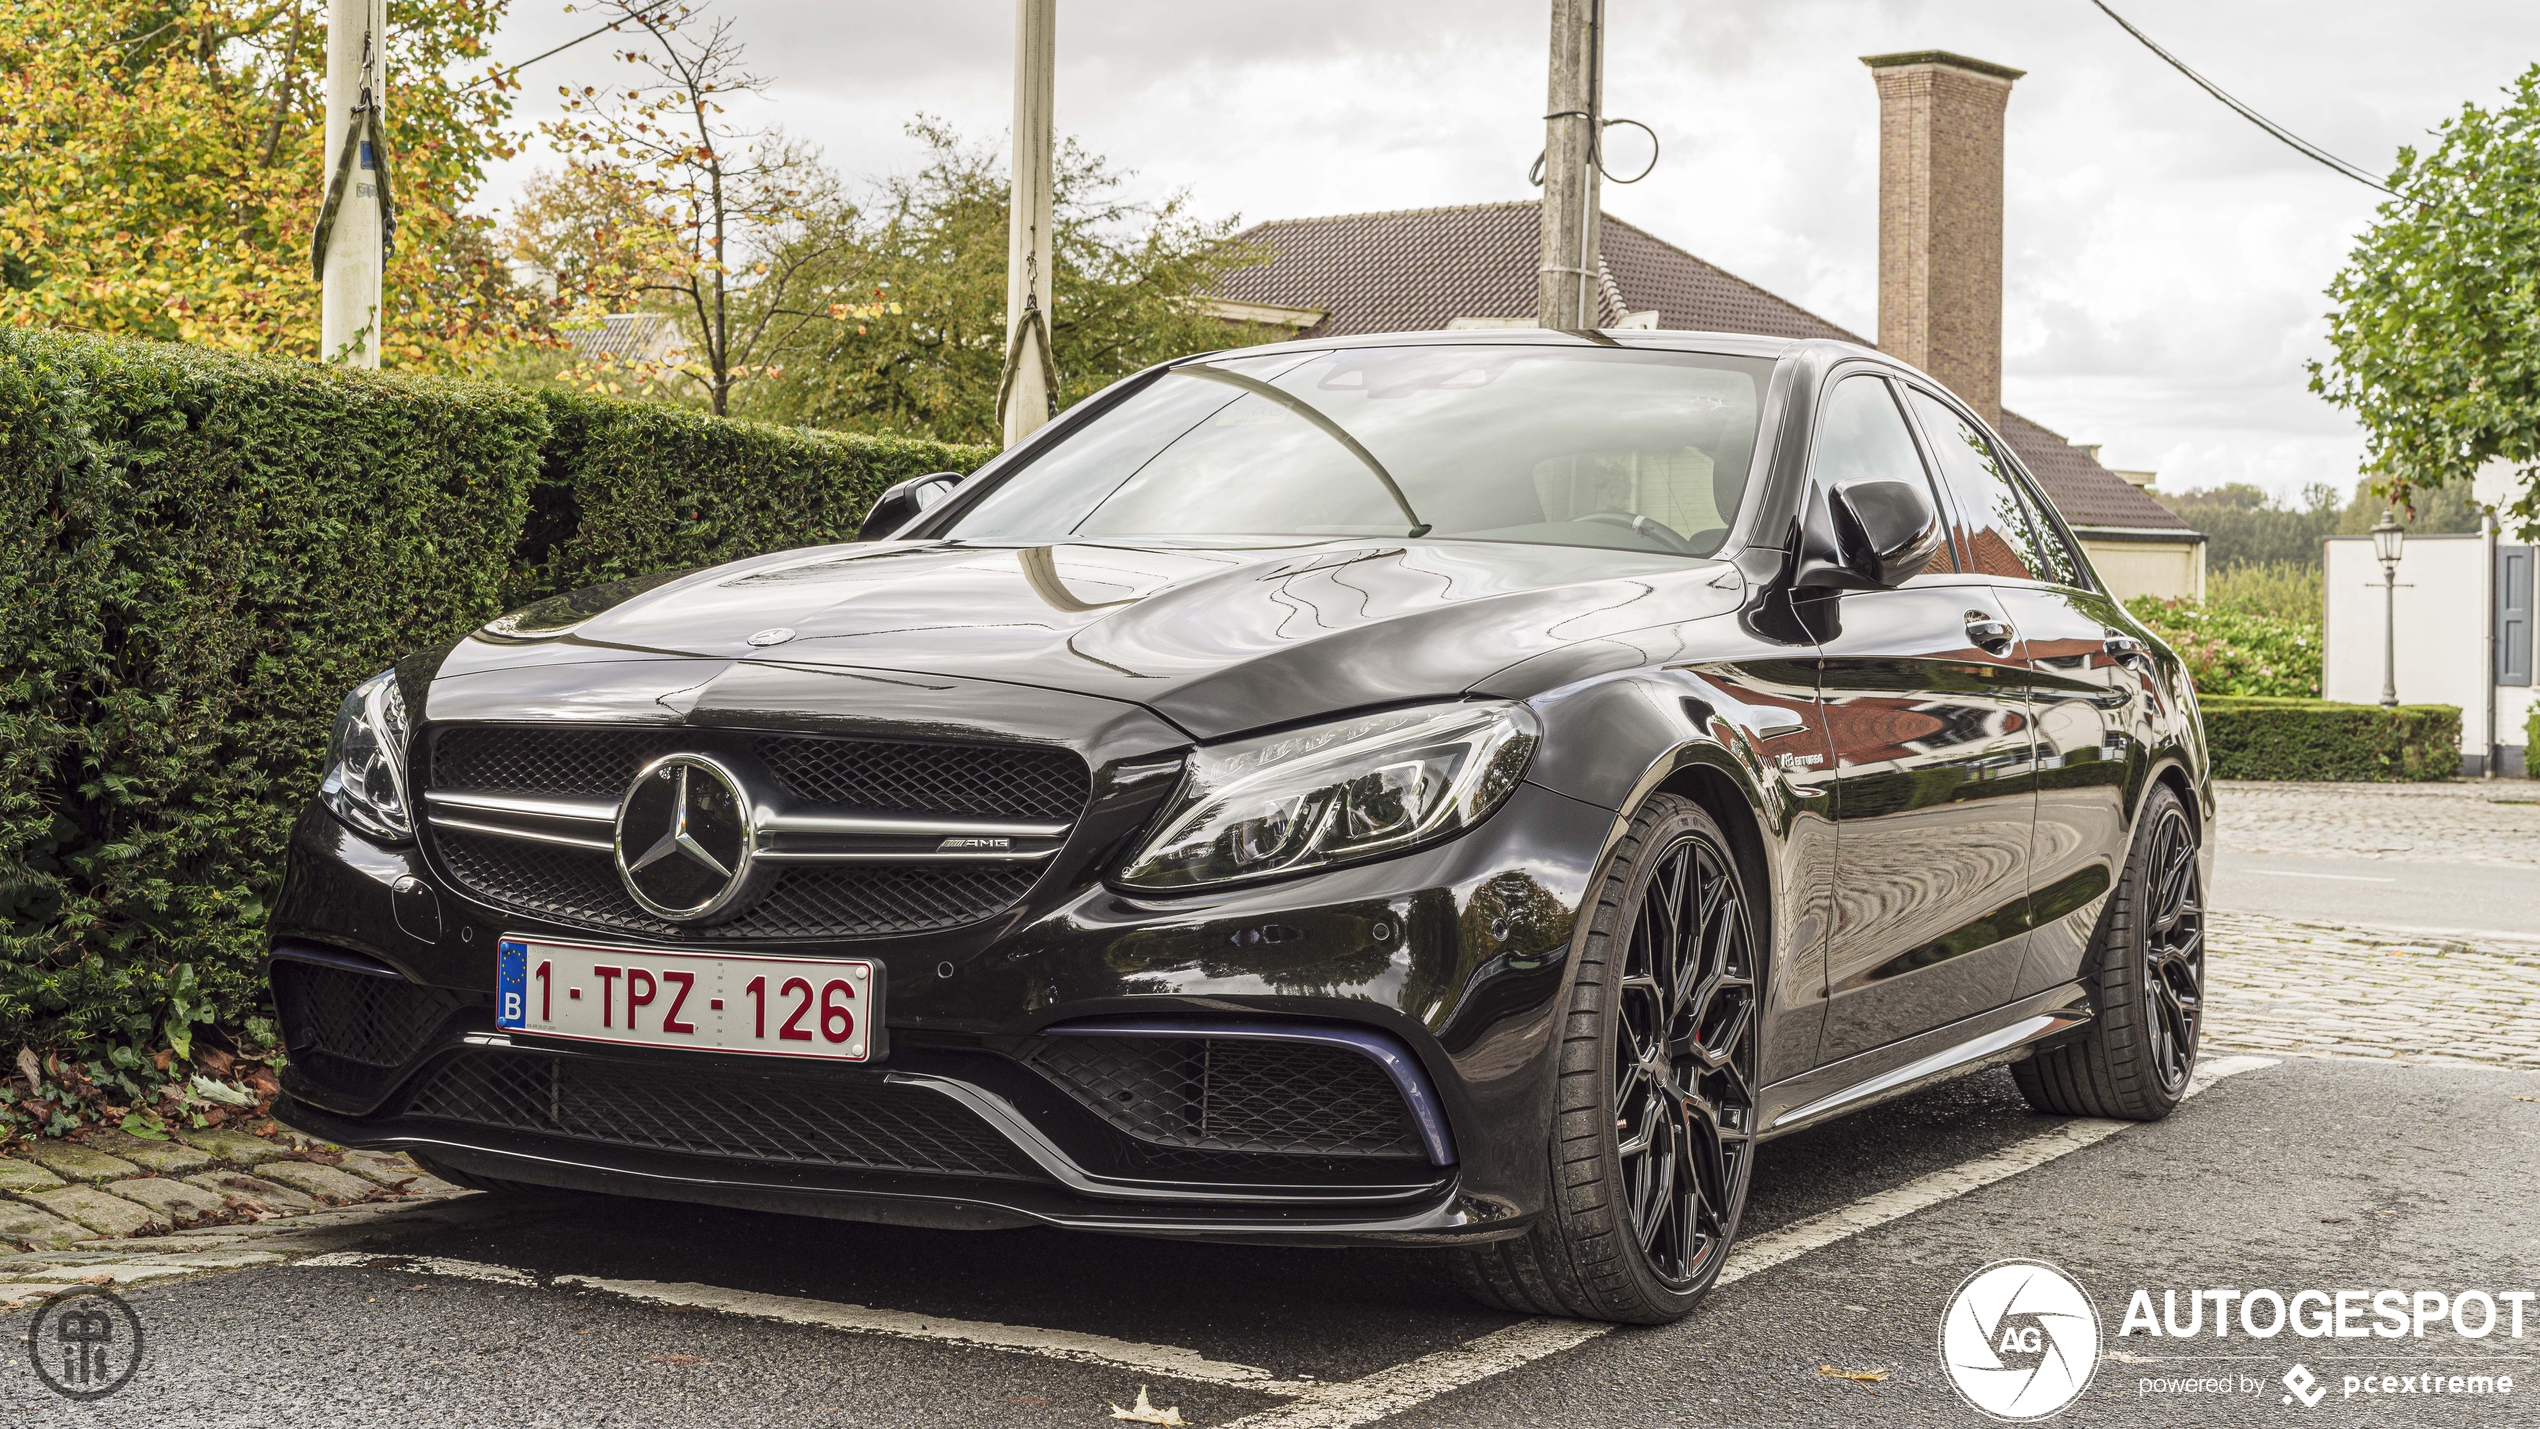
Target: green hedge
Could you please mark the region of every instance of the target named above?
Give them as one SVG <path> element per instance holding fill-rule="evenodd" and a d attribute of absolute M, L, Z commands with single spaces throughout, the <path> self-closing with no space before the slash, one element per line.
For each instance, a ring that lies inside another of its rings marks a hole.
<path fill-rule="evenodd" d="M 837 434 L 716 419 L 680 408 L 548 392 L 552 434 L 509 594 L 512 603 L 660 570 L 701 567 L 749 554 L 850 539 L 873 500 L 892 482 L 938 470 L 973 470 L 995 452 L 923 440 Z"/>
<path fill-rule="evenodd" d="M 186 1045 L 200 1023 L 241 1031 L 263 1002 L 255 972 L 287 827 L 314 786 L 333 716 L 346 689 L 405 652 L 448 638 L 515 604 L 584 583 L 845 537 L 881 486 L 916 471 L 977 466 L 983 448 L 790 432 L 617 401 L 539 395 L 473 382 L 369 374 L 162 346 L 0 328 L 0 865 L 0 1064 L 19 1041 L 70 1047 L 129 1070 L 138 1052 Z"/>
<path fill-rule="evenodd" d="M 2391 709 L 2304 699 L 2210 696 L 2200 699 L 2215 776 L 2232 780 L 2425 781 L 2456 777 L 2460 769 L 2461 710 L 2453 706 L 2405 705 Z"/>

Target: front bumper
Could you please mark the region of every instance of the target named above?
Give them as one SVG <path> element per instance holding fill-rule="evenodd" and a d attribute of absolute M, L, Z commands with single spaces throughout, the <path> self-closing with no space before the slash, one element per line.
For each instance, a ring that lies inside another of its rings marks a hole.
<path fill-rule="evenodd" d="M 424 994 L 438 1010 L 429 1027 L 353 1065 L 317 1046 L 296 1046 L 280 1116 L 341 1144 L 415 1151 L 482 1177 L 824 1216 L 943 1226 L 1044 1225 L 1289 1243 L 1486 1239 L 1520 1232 L 1544 1206 L 1556 1017 L 1578 901 L 1612 815 L 1528 785 L 1478 831 L 1416 855 L 1247 890 L 1165 900 L 1129 899 L 1096 885 L 1029 901 L 987 925 L 930 936 L 751 949 L 752 953 L 869 956 L 888 963 L 890 1052 L 884 1065 L 772 1076 L 758 1057 L 604 1049 L 496 1032 L 492 1017 L 494 942 L 520 932 L 659 947 L 486 907 L 438 877 L 416 850 L 373 846 L 314 809 L 300 820 L 273 931 L 281 958 L 337 958 Z M 1235 1026 L 1337 1035 L 1395 1049 L 1443 1128 L 1413 1156 L 1171 1156 L 1125 1132 L 1037 1060 L 1057 1029 L 1091 1024 L 1173 1028 L 1191 1038 Z M 948 1118 L 1004 1149 L 996 1162 L 775 1154 L 740 1130 L 684 1139 L 631 1128 L 695 1113 L 621 1106 L 631 1088 L 659 1083 L 745 1106 L 893 1107 L 892 1114 Z M 494 1115 L 456 1116 L 436 1088 L 492 1067 L 512 1083 L 607 1089 L 597 1121 L 521 1112 L 521 1092 Z"/>

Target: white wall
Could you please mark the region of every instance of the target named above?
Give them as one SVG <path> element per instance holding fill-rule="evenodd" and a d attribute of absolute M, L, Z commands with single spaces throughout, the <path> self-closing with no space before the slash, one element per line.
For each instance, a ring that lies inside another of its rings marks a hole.
<path fill-rule="evenodd" d="M 2205 583 L 2205 547 L 2203 542 L 2141 542 L 2091 539 L 2087 534 L 2077 533 L 2090 563 L 2108 588 L 2121 602 L 2146 593 L 2166 599 L 2203 598 Z"/>
<path fill-rule="evenodd" d="M 2493 740 L 2484 723 L 2492 665 L 2487 643 L 2490 557 L 2483 537 L 2477 535 L 2409 536 L 2397 571 L 2395 685 L 2402 704 L 2450 704 L 2461 708 L 2463 753 L 2478 756 Z M 2380 700 L 2384 668 L 2384 575 L 2368 536 L 2325 539 L 2326 618 L 2323 695 L 2331 701 L 2371 704 Z M 2501 721 L 2507 743 L 2520 743 L 2519 721 Z"/>

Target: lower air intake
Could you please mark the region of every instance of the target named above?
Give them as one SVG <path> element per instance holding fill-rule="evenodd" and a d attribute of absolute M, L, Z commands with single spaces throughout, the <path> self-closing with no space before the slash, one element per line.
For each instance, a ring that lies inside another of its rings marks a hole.
<path fill-rule="evenodd" d="M 1421 1136 L 1393 1080 L 1375 1061 L 1351 1049 L 1307 1043 L 1227 1038 L 1068 1036 L 1041 1038 L 1029 1055 L 1031 1064 L 1119 1130 L 1147 1144 L 1198 1151 L 1334 1157 L 1425 1157 Z"/>
<path fill-rule="evenodd" d="M 278 956 L 272 964 L 272 983 L 286 1048 L 295 1068 L 312 1081 L 352 1097 L 369 1097 L 385 1089 L 398 1070 L 424 1049 L 454 1012 L 457 1003 L 448 994 L 389 975 L 376 975 Z"/>
<path fill-rule="evenodd" d="M 434 1071 L 405 1107 L 410 1116 L 649 1150 L 763 1162 L 860 1170 L 1009 1178 L 1040 1175 L 1003 1137 L 958 1104 L 929 1090 L 875 1083 L 720 1075 L 703 1080 L 694 1072 L 599 1059 L 469 1050 Z"/>

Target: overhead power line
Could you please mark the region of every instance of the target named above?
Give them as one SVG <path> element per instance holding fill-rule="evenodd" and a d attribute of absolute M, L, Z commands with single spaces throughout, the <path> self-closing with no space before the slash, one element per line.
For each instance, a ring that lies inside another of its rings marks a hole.
<path fill-rule="evenodd" d="M 669 8 L 681 0 L 658 0 L 655 4 L 641 7 L 636 11 L 512 66 L 492 72 L 461 88 L 461 93 L 509 77 L 528 67 L 599 36 L 618 29 L 623 24 L 642 20 Z"/>
<path fill-rule="evenodd" d="M 2407 197 L 2390 188 L 2369 171 L 2336 156 L 2285 129 L 2230 94 L 2160 46 L 2102 0 L 2090 0 L 2102 12 L 2153 53 L 2225 105 L 2292 149 L 2344 176 L 2394 197 Z"/>

